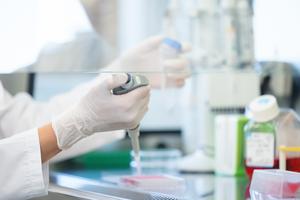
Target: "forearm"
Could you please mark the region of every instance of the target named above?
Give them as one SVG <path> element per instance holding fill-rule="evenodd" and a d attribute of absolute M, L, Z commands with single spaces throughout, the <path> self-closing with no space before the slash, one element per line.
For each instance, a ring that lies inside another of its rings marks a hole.
<path fill-rule="evenodd" d="M 41 154 L 41 158 L 43 163 L 49 160 L 61 151 L 58 147 L 57 142 L 56 136 L 52 127 L 52 124 L 50 123 L 48 124 L 43 126 L 38 129 L 39 138 L 40 144 Z"/>

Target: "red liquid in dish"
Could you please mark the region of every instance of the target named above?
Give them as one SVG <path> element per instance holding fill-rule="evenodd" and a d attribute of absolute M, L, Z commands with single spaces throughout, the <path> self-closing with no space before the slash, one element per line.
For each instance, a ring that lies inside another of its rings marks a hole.
<path fill-rule="evenodd" d="M 267 168 L 251 167 L 247 167 L 246 165 L 246 172 L 250 180 L 245 193 L 245 199 L 250 198 L 250 192 L 249 194 L 250 185 L 253 173 L 254 170 L 259 169 L 278 169 L 279 167 L 279 161 L 280 160 L 276 159 L 274 161 L 274 167 L 272 168 Z M 296 158 L 288 158 L 286 161 L 287 170 L 296 172 L 300 172 L 300 157 Z M 300 188 L 300 182 L 298 183 L 287 183 L 287 188 L 285 189 L 287 193 L 287 190 L 291 192 L 290 194 L 293 194 L 297 192 Z"/>
<path fill-rule="evenodd" d="M 293 194 L 294 194 L 299 190 L 300 186 L 300 182 L 298 183 L 287 183 L 287 189 Z"/>
<path fill-rule="evenodd" d="M 296 172 L 300 172 L 300 157 L 296 157 L 298 158 L 288 158 L 286 161 L 287 170 Z M 255 167 L 247 167 L 246 165 L 246 172 L 248 176 L 251 180 L 253 173 L 253 171 L 256 169 L 278 169 L 279 167 L 279 161 L 280 160 L 276 159 L 274 161 L 274 166 L 271 168 Z"/>

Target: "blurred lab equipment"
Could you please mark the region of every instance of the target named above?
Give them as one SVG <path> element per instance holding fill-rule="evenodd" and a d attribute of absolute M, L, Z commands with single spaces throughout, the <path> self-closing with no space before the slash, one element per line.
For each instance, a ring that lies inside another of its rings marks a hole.
<path fill-rule="evenodd" d="M 230 0 L 222 0 L 221 3 L 222 27 L 223 35 L 225 62 L 227 67 L 238 69 L 253 67 L 254 61 L 254 50 L 253 27 L 252 19 L 253 17 L 253 13 L 252 2 L 248 0 L 238 0 L 234 1 Z"/>
<path fill-rule="evenodd" d="M 241 176 L 245 175 L 244 170 L 244 133 L 243 129 L 245 124 L 249 121 L 247 118 L 241 115 L 237 114 L 232 114 L 228 115 L 217 115 L 215 118 L 215 173 L 221 175 L 237 176 Z"/>
<path fill-rule="evenodd" d="M 185 152 L 189 154 L 181 161 L 179 169 L 183 171 L 214 171 L 215 166 L 214 159 L 215 150 L 214 141 L 215 134 L 214 123 L 214 118 L 220 114 L 224 115 L 229 114 L 242 114 L 245 106 L 254 98 L 260 94 L 260 83 L 259 76 L 254 70 L 254 51 L 252 23 L 252 5 L 250 1 L 246 0 L 229 1 L 225 0 L 219 1 L 204 0 L 200 1 L 195 1 L 194 8 L 190 10 L 193 14 L 189 15 L 193 22 L 192 37 L 194 48 L 191 56 L 194 75 L 188 83 L 186 89 L 184 97 L 183 142 Z M 201 74 L 197 74 L 202 70 L 209 70 Z"/>
<path fill-rule="evenodd" d="M 280 113 L 276 120 L 277 135 L 276 136 L 277 139 L 276 144 L 276 166 L 278 169 L 278 165 L 283 164 L 283 162 L 278 163 L 278 156 L 280 160 L 280 155 L 284 150 L 285 152 L 285 161 L 286 165 L 285 166 L 286 170 L 297 172 L 300 172 L 300 152 L 296 151 L 295 147 L 298 147 L 300 143 L 300 132 L 299 134 L 300 126 L 300 119 L 298 114 L 296 113 L 291 109 L 285 109 L 280 111 Z"/>
<path fill-rule="evenodd" d="M 181 152 L 179 150 L 175 149 L 158 149 L 152 150 L 148 149 L 150 150 L 142 150 L 140 153 L 140 159 L 141 163 L 140 163 L 142 171 L 149 174 L 158 173 L 175 173 L 177 172 L 176 165 L 179 160 L 181 156 Z M 138 167 L 135 159 L 134 158 L 134 154 L 132 151 L 131 155 L 133 159 L 132 160 L 130 164 L 130 165 L 135 171 L 137 167 Z"/>
<path fill-rule="evenodd" d="M 279 115 L 279 110 L 277 102 L 275 97 L 270 95 L 264 95 L 255 99 L 250 103 L 248 108 L 249 110 L 250 119 L 244 128 L 245 136 L 245 159 L 246 171 L 249 177 L 251 177 L 254 169 L 273 168 L 275 165 L 276 139 L 276 129 L 275 118 Z"/>
<path fill-rule="evenodd" d="M 183 159 L 179 167 L 183 171 L 214 171 L 214 139 L 215 135 L 214 122 L 215 117 L 219 115 L 239 114 L 243 114 L 243 109 L 249 102 L 251 100 L 259 95 L 259 79 L 257 74 L 252 71 L 225 71 L 221 72 L 211 72 L 200 74 L 189 82 L 187 86 L 189 90 L 190 94 L 185 94 L 184 98 L 189 98 L 185 103 L 184 123 L 183 127 L 184 135 L 183 134 L 184 145 L 188 153 L 196 152 Z"/>
<path fill-rule="evenodd" d="M 247 180 L 241 177 L 235 178 L 228 176 L 216 176 L 215 179 L 215 192 L 214 199 L 219 200 L 243 200 L 247 199 L 245 197 L 246 186 Z"/>
<path fill-rule="evenodd" d="M 282 62 L 275 61 L 271 62 L 264 61 L 259 63 L 256 67 L 260 74 L 262 84 L 261 85 L 262 90 L 262 94 L 271 94 L 275 96 L 277 100 L 280 107 L 287 107 L 294 108 L 298 100 L 297 95 L 297 91 L 294 91 L 297 89 L 295 84 L 299 78 L 297 75 L 296 70 L 294 65 L 290 63 Z"/>
<path fill-rule="evenodd" d="M 220 7 L 218 0 L 205 0 L 201 1 L 197 0 L 197 1 L 190 2 L 190 8 L 186 11 L 190 19 L 191 23 L 190 33 L 191 41 L 193 45 L 193 51 L 191 57 L 195 68 L 206 69 L 212 69 L 221 67 L 223 63 L 224 57 L 222 49 L 222 39 L 220 33 L 222 29 L 220 20 L 221 16 L 219 11 Z"/>
<path fill-rule="evenodd" d="M 299 191 L 300 187 L 300 173 L 286 171 L 280 170 L 255 170 L 253 176 L 251 183 L 250 190 L 251 200 L 272 200 L 289 199 L 298 200 L 300 199 L 300 195 Z"/>
<path fill-rule="evenodd" d="M 282 170 L 286 170 L 287 168 L 287 155 L 285 155 L 289 152 L 300 152 L 300 148 L 299 146 L 297 147 L 298 146 L 293 147 L 293 146 L 288 147 L 284 146 L 279 146 L 279 169 Z M 299 164 L 298 165 L 299 167 Z"/>

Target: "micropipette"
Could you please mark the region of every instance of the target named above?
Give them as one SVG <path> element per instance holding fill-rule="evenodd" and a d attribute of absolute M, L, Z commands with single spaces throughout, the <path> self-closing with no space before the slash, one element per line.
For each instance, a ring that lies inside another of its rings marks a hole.
<path fill-rule="evenodd" d="M 118 87 L 113 89 L 112 92 L 115 95 L 120 95 L 125 94 L 135 89 L 140 87 L 149 85 L 149 81 L 148 80 L 145 76 L 139 75 L 134 75 L 127 73 L 128 78 L 126 83 Z M 135 159 L 137 170 L 137 174 L 141 174 L 140 160 L 140 156 L 139 151 L 140 153 L 139 136 L 140 135 L 139 128 L 139 123 L 136 127 L 127 130 L 129 137 L 130 137 Z"/>
<path fill-rule="evenodd" d="M 129 136 L 131 140 L 131 144 L 133 149 L 134 154 L 134 158 L 136 163 L 137 174 L 140 175 L 141 173 L 140 156 L 140 152 L 139 137 L 140 133 L 139 129 L 139 125 L 136 126 L 136 127 L 132 129 L 128 129 L 127 131 Z"/>

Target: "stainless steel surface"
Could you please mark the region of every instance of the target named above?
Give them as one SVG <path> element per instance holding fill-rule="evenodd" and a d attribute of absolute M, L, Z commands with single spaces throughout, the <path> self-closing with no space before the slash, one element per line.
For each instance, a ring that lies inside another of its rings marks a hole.
<path fill-rule="evenodd" d="M 55 195 L 59 197 L 61 196 L 57 194 L 64 194 L 63 198 L 69 198 L 70 196 L 78 198 L 88 199 L 121 200 L 142 200 L 140 199 L 147 200 L 179 200 L 185 198 L 179 198 L 173 195 L 169 195 L 165 194 L 142 191 L 139 191 L 110 184 L 98 181 L 94 181 L 80 177 L 73 176 L 59 173 L 56 173 L 51 175 L 51 186 L 49 190 L 51 191 L 50 195 Z M 44 199 L 44 197 L 40 199 Z"/>
<path fill-rule="evenodd" d="M 76 199 L 114 199 L 148 200 L 179 200 L 183 199 L 190 200 L 198 199 L 205 200 L 242 200 L 247 198 L 246 185 L 247 187 L 247 179 L 244 177 L 239 178 L 235 177 L 214 176 L 213 174 L 191 174 L 187 175 L 181 174 L 176 174 L 186 179 L 186 188 L 183 194 L 172 194 L 172 195 L 164 193 L 140 191 L 122 187 L 116 185 L 114 181 L 108 182 L 109 178 L 115 177 L 116 178 L 123 175 L 127 175 L 131 172 L 124 172 L 120 173 L 112 171 L 106 172 L 96 170 L 88 172 L 87 170 L 80 170 L 71 174 L 77 174 L 75 176 L 59 173 L 54 173 L 51 179 L 52 185 L 50 188 L 50 194 L 48 199 L 68 199 L 72 197 Z M 37 198 L 42 200 L 47 199 L 46 196 L 42 198 Z M 84 177 L 92 177 L 92 179 L 82 178 Z M 63 193 L 63 196 L 57 193 Z M 52 189 L 56 186 L 55 190 Z"/>
<path fill-rule="evenodd" d="M 50 184 L 49 188 L 49 192 L 47 196 L 40 197 L 31 199 L 34 200 L 53 200 L 51 199 L 60 200 L 67 200 L 71 199 L 80 200 L 99 200 L 97 199 L 106 200 L 129 200 L 125 198 L 121 198 L 114 196 L 103 194 L 99 192 L 97 192 L 97 193 L 86 190 L 82 190 L 65 187 L 60 186 L 55 184 Z"/>

